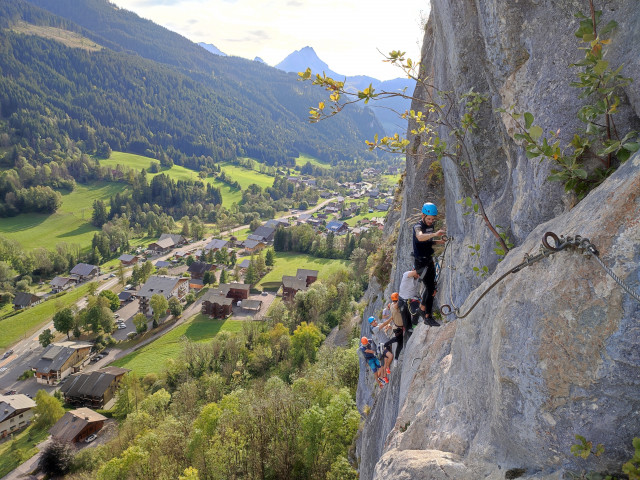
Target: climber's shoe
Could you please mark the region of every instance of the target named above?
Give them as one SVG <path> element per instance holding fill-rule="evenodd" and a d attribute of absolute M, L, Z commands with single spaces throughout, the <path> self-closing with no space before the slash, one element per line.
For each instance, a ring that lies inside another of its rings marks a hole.
<path fill-rule="evenodd" d="M 431 316 L 427 316 L 424 320 L 424 323 L 429 326 L 438 327 L 440 326 L 440 323 L 439 323 L 432 318 Z"/>
<path fill-rule="evenodd" d="M 388 367 L 386 370 L 386 374 L 389 375 L 391 374 L 391 371 Z"/>

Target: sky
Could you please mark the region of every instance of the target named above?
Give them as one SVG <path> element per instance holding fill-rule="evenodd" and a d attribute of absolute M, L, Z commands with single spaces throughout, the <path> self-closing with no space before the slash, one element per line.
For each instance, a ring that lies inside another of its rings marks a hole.
<path fill-rule="evenodd" d="M 195 42 L 211 43 L 226 54 L 252 59 L 259 57 L 271 66 L 276 65 L 291 53 L 310 45 L 321 60 L 328 64 L 330 69 L 342 75 L 367 75 L 382 80 L 401 77 L 403 72 L 383 61 L 383 55 L 393 50 L 405 51 L 412 60 L 418 61 L 424 27 L 429 11 L 429 0 L 290 0 L 110 0 L 115 4 L 180 34 Z"/>

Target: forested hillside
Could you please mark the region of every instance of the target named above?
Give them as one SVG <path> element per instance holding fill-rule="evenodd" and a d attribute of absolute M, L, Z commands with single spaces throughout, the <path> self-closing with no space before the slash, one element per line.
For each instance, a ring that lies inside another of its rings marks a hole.
<path fill-rule="evenodd" d="M 36 157 L 41 156 L 43 138 L 61 146 L 66 138 L 83 143 L 80 147 L 85 153 L 94 153 L 104 141 L 110 148 L 155 156 L 162 150 L 176 163 L 183 164 L 190 156 L 209 157 L 215 162 L 242 156 L 251 156 L 270 164 L 285 164 L 302 152 L 335 162 L 366 156 L 361 139 L 369 137 L 380 128 L 371 112 L 360 110 L 335 122 L 315 126 L 307 123 L 308 107 L 320 101 L 322 93 L 296 81 L 295 75 L 288 75 L 262 64 L 237 58 L 225 58 L 212 55 L 187 39 L 101 0 L 82 2 L 57 2 L 10 0 L 4 3 L 0 18 L 0 43 L 3 54 L 0 58 L 0 104 L 2 147 L 30 144 Z M 98 48 L 73 48 L 43 36 L 41 31 L 27 26 L 52 27 L 77 34 Z M 65 19 L 38 8 L 34 2 L 69 18 Z"/>

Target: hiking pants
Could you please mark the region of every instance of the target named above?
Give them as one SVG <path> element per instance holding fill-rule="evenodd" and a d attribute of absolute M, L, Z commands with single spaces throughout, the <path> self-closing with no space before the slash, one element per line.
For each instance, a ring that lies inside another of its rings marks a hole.
<path fill-rule="evenodd" d="M 398 303 L 398 308 L 401 314 L 403 321 L 404 328 L 408 330 L 408 329 L 412 328 L 412 318 L 408 305 L 408 300 L 402 299 L 404 298 L 399 298 Z"/>
<path fill-rule="evenodd" d="M 395 337 L 385 343 L 384 347 L 390 350 L 393 343 L 397 343 L 395 355 L 395 359 L 398 360 L 400 354 L 403 348 L 403 327 L 395 327 L 393 331 Z"/>
<path fill-rule="evenodd" d="M 434 294 L 436 289 L 435 276 L 436 273 L 434 261 L 430 256 L 425 259 L 423 258 L 415 260 L 415 266 L 416 270 L 421 276 L 422 281 L 425 286 L 420 303 L 426 307 L 425 315 L 430 316 L 432 312 L 434 299 Z"/>

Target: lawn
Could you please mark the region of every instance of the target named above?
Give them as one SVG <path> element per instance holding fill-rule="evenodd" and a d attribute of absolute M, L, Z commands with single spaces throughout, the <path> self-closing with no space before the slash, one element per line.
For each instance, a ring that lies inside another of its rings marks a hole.
<path fill-rule="evenodd" d="M 148 373 L 160 373 L 164 368 L 167 360 L 177 358 L 183 348 L 183 338 L 185 337 L 195 342 L 205 342 L 211 339 L 220 331 L 238 332 L 242 330 L 242 321 L 226 320 L 214 320 L 202 314 L 198 314 L 162 336 L 158 339 L 116 361 L 112 365 L 130 369 L 140 376 L 144 376 Z"/>
<path fill-rule="evenodd" d="M 311 269 L 319 271 L 319 280 L 326 278 L 341 268 L 348 267 L 350 262 L 346 260 L 340 260 L 319 258 L 306 254 L 287 252 L 276 252 L 276 257 L 275 264 L 272 270 L 265 275 L 257 285 L 257 287 L 272 290 L 281 284 L 282 276 L 287 275 L 295 276 L 298 268 Z M 243 259 L 238 259 L 239 263 Z"/>
<path fill-rule="evenodd" d="M 97 199 L 108 201 L 111 196 L 126 189 L 124 184 L 112 182 L 95 182 L 88 184 L 77 184 L 72 192 L 63 194 L 62 205 L 55 214 L 43 214 L 31 213 L 3 219 L 0 223 L 0 235 L 17 241 L 25 250 L 39 247 L 54 248 L 56 244 L 62 242 L 79 244 L 83 248 L 88 248 L 97 229 L 89 223 L 91 219 L 93 202 Z M 46 238 L 46 243 L 42 241 Z"/>
<path fill-rule="evenodd" d="M 87 295 L 88 285 L 85 284 L 54 299 L 51 299 L 33 307 L 28 308 L 13 316 L 0 320 L 0 348 L 6 348 L 14 344 L 19 340 L 32 334 L 53 318 L 53 315 L 60 309 L 65 308 L 74 304 L 81 298 Z"/>
<path fill-rule="evenodd" d="M 263 188 L 265 188 L 273 186 L 274 177 L 257 171 L 234 165 L 225 163 L 221 164 L 222 170 L 234 180 L 239 182 L 242 188 L 245 189 L 251 184 L 255 184 Z"/>
<path fill-rule="evenodd" d="M 356 226 L 358 221 L 365 218 L 370 219 L 376 217 L 386 217 L 387 212 L 374 210 L 374 213 L 367 213 L 355 216 L 349 219 L 345 220 L 348 225 L 352 227 Z"/>
<path fill-rule="evenodd" d="M 46 439 L 49 435 L 48 430 L 37 430 L 31 425 L 21 432 L 15 435 L 13 440 L 0 444 L 0 478 L 4 478 L 4 476 L 8 474 L 25 461 L 32 457 L 38 452 L 36 445 Z"/>

